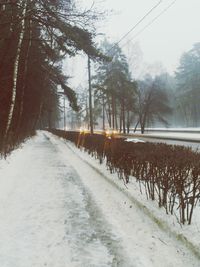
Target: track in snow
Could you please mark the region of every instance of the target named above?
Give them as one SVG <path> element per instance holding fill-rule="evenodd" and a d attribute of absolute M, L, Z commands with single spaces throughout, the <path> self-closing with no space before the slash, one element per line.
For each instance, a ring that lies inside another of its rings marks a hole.
<path fill-rule="evenodd" d="M 129 205 L 125 196 L 115 188 L 104 180 L 73 153 L 62 140 L 47 133 L 39 132 L 37 136 L 27 142 L 21 150 L 14 151 L 7 163 L 2 160 L 0 164 L 0 267 L 7 267 L 105 267 L 109 266 L 130 267 L 160 267 L 199 266 L 198 262 L 191 254 L 165 234 L 137 209 Z"/>

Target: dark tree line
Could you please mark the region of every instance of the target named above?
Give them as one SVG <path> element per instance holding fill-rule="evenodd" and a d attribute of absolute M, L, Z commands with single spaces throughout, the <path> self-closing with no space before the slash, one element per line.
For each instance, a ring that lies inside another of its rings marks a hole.
<path fill-rule="evenodd" d="M 30 135 L 39 127 L 54 127 L 59 114 L 59 97 L 57 91 L 58 85 L 62 88 L 66 97 L 68 98 L 71 106 L 74 110 L 78 110 L 75 93 L 67 84 L 67 76 L 62 73 L 61 62 L 66 55 L 75 56 L 79 50 L 87 54 L 92 58 L 97 58 L 101 57 L 100 53 L 95 47 L 93 41 L 93 35 L 89 26 L 94 18 L 94 14 L 89 11 L 81 12 L 77 10 L 73 1 L 69 0 L 29 0 L 9 1 L 1 0 L 0 3 L 0 151 L 6 152 L 19 143 L 25 138 Z"/>
<path fill-rule="evenodd" d="M 176 80 L 177 84 L 175 89 L 176 101 L 177 106 L 176 110 L 179 115 L 179 119 L 184 126 L 195 127 L 200 127 L 200 104 L 199 106 L 200 100 L 200 43 L 196 43 L 191 50 L 183 54 L 181 58 L 179 67 L 176 73 Z"/>
<path fill-rule="evenodd" d="M 192 49 L 182 55 L 179 66 L 174 75 L 164 72 L 156 76 L 152 76 L 148 74 L 139 79 L 134 79 L 134 73 L 131 73 L 129 64 L 128 63 L 129 59 L 125 56 L 119 46 L 112 44 L 105 40 L 101 45 L 101 49 L 111 58 L 111 62 L 105 62 L 96 65 L 93 80 L 94 102 L 94 117 L 96 127 L 103 129 L 108 128 L 124 132 L 129 132 L 130 128 L 135 129 L 140 128 L 143 133 L 147 127 L 200 127 L 200 122 L 200 43 L 196 43 Z M 83 110 L 87 111 L 87 102 L 82 109 L 82 121 L 87 121 L 87 112 L 84 113 Z"/>
<path fill-rule="evenodd" d="M 113 129 L 125 133 L 129 133 L 131 128 L 135 128 L 140 127 L 143 134 L 145 128 L 157 121 L 162 123 L 167 124 L 166 116 L 171 113 L 167 91 L 161 78 L 159 77 L 152 78 L 151 76 L 147 76 L 142 80 L 136 80 L 132 78 L 127 59 L 118 45 L 112 44 L 105 40 L 101 45 L 101 50 L 110 58 L 110 62 L 106 61 L 96 64 L 95 69 L 95 73 L 92 79 L 92 83 L 94 94 L 94 107 L 93 112 L 95 125 L 103 130 L 108 129 Z M 85 118 L 83 115 L 83 125 L 88 118 L 87 105 L 87 101 L 82 107 L 81 113 L 85 109 Z M 80 116 L 79 118 L 79 125 L 80 123 Z"/>
<path fill-rule="evenodd" d="M 95 99 L 98 99 L 102 108 L 103 129 L 105 129 L 105 122 L 107 121 L 109 128 L 122 131 L 125 133 L 127 128 L 129 132 L 130 122 L 130 112 L 134 110 L 135 95 L 137 86 L 136 82 L 132 80 L 126 58 L 119 47 L 115 45 L 114 47 L 106 41 L 102 45 L 102 49 L 106 55 L 107 55 L 111 58 L 111 62 L 105 62 L 97 67 L 96 75 L 93 79 L 94 86 L 95 90 Z"/>

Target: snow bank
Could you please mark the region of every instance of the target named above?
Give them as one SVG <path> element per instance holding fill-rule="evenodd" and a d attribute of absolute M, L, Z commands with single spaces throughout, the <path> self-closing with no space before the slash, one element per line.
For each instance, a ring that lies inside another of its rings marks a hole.
<path fill-rule="evenodd" d="M 124 140 L 127 142 L 140 143 L 145 143 L 145 141 L 140 139 L 134 138 L 128 138 Z"/>

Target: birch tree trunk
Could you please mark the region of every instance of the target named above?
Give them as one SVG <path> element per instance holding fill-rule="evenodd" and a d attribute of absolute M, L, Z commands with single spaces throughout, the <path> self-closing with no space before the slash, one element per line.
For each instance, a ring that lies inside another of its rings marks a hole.
<path fill-rule="evenodd" d="M 17 84 L 18 73 L 19 67 L 19 63 L 22 45 L 23 40 L 25 32 L 25 18 L 27 10 L 27 0 L 26 1 L 22 0 L 21 2 L 20 0 L 20 5 L 23 6 L 22 14 L 21 15 L 23 19 L 21 21 L 21 31 L 19 35 L 19 38 L 17 48 L 16 55 L 14 63 L 13 78 L 12 95 L 11 99 L 11 103 L 10 108 L 8 114 L 8 118 L 5 132 L 4 139 L 6 138 L 11 126 L 12 121 L 13 117 L 15 104 L 16 102 Z"/>
<path fill-rule="evenodd" d="M 18 133 L 19 135 L 19 131 L 22 117 L 24 108 L 24 98 L 26 83 L 26 77 L 28 69 L 28 60 L 31 47 L 32 43 L 32 22 L 30 19 L 29 27 L 30 27 L 29 31 L 30 31 L 29 37 L 27 50 L 26 54 L 24 70 L 23 77 L 23 82 L 21 90 L 21 97 L 20 108 L 18 120 L 18 128 L 17 126 Z"/>

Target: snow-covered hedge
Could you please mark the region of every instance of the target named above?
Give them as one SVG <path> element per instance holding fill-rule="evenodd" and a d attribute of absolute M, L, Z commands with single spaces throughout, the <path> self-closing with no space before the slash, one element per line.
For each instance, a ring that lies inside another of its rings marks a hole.
<path fill-rule="evenodd" d="M 105 135 L 74 132 L 68 132 L 60 130 L 52 130 L 51 132 L 57 135 L 73 142 L 80 148 L 85 150 L 100 161 L 101 164 L 105 159 L 110 172 L 117 172 L 120 179 L 123 179 L 127 184 L 129 181 L 129 177 L 133 176 L 136 178 L 140 185 L 141 192 L 145 191 L 147 198 L 153 200 L 158 200 L 159 207 L 164 207 L 167 213 L 173 214 L 175 209 L 179 208 L 180 222 L 191 224 L 194 207 L 200 202 L 200 154 L 193 151 L 189 148 L 181 146 L 175 146 L 163 144 L 147 143 L 131 143 L 122 138 L 117 138 L 114 136 L 109 137 Z"/>

